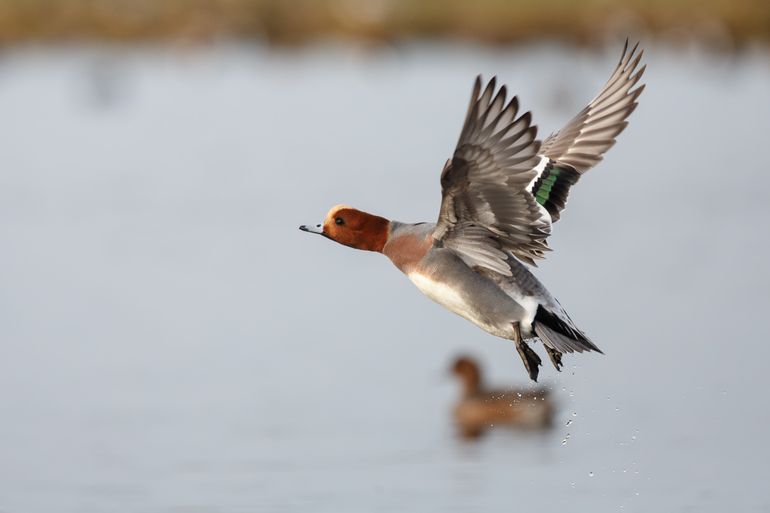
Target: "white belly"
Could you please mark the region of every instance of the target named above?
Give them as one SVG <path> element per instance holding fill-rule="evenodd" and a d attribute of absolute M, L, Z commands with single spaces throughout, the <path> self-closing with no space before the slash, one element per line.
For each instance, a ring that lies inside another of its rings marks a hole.
<path fill-rule="evenodd" d="M 469 304 L 461 293 L 457 290 L 443 282 L 436 281 L 429 277 L 418 273 L 409 273 L 408 277 L 420 291 L 432 300 L 473 323 L 490 333 L 494 335 L 507 338 L 513 334 L 501 331 L 499 327 L 490 324 Z"/>
<path fill-rule="evenodd" d="M 423 294 L 451 311 L 472 321 L 472 310 L 461 294 L 456 290 L 444 283 L 436 281 L 419 273 L 411 273 L 407 276 Z"/>
<path fill-rule="evenodd" d="M 432 300 L 458 315 L 468 320 L 493 335 L 504 338 L 511 338 L 513 334 L 513 326 L 507 323 L 501 326 L 493 324 L 468 302 L 461 292 L 444 282 L 435 280 L 417 272 L 408 274 L 409 278 L 420 291 Z M 527 312 L 527 316 L 519 321 L 524 338 L 532 336 L 532 324 L 537 307 L 537 301 L 529 297 L 516 298 L 516 300 Z"/>

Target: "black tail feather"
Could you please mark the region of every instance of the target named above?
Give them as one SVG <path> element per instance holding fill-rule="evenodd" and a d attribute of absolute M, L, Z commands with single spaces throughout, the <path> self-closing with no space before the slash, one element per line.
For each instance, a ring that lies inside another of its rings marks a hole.
<path fill-rule="evenodd" d="M 566 353 L 592 351 L 603 353 L 584 333 L 572 325 L 546 309 L 542 305 L 538 307 L 533 324 L 534 331 L 545 345 L 561 353 Z"/>

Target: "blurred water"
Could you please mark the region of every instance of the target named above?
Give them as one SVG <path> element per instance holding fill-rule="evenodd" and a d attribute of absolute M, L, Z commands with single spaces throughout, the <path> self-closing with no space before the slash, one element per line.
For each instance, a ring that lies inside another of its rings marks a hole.
<path fill-rule="evenodd" d="M 768 357 L 770 179 L 764 156 L 770 130 L 770 57 L 761 51 L 730 58 L 656 47 L 648 49 L 647 89 L 628 129 L 600 167 L 581 181 L 551 242 L 555 250 L 538 272 L 576 320 L 608 354 L 567 358 L 565 373 L 543 368 L 562 410 L 555 431 L 540 436 L 497 431 L 473 445 L 457 441 L 447 415 L 457 391 L 445 372 L 454 353 L 471 351 L 483 358 L 495 383 L 525 383 L 521 362 L 510 343 L 493 338 L 427 300 L 381 256 L 353 251 L 298 231 L 298 224 L 320 221 L 329 206 L 343 202 L 402 221 L 434 220 L 439 202 L 438 173 L 454 147 L 475 73 L 498 74 L 533 112 L 543 135 L 561 125 L 605 82 L 620 47 L 596 55 L 548 45 L 509 50 L 419 44 L 374 51 L 331 45 L 307 51 L 275 51 L 253 46 L 228 46 L 192 52 L 151 49 L 29 48 L 0 55 L 0 511 L 6 513 L 69 512 L 438 511 L 768 511 Z"/>

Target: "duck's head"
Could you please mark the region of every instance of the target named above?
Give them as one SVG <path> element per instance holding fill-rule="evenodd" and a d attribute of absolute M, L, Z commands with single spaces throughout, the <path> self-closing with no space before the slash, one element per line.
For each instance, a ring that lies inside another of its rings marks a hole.
<path fill-rule="evenodd" d="M 481 372 L 478 365 L 474 359 L 468 356 L 462 356 L 457 358 L 451 368 L 452 373 L 459 378 L 463 385 L 465 393 L 468 395 L 475 393 L 481 386 Z"/>
<path fill-rule="evenodd" d="M 307 232 L 320 234 L 343 245 L 362 250 L 381 252 L 388 238 L 390 222 L 384 218 L 367 213 L 345 205 L 337 205 L 330 210 L 322 224 L 312 225 L 303 225 L 298 228 Z"/>

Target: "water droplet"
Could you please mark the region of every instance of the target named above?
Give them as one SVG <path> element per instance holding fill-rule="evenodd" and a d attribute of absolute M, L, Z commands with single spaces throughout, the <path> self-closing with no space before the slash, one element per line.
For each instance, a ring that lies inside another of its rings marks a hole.
<path fill-rule="evenodd" d="M 570 484 L 572 488 L 575 488 L 576 487 L 576 483 L 575 482 L 571 482 Z"/>
<path fill-rule="evenodd" d="M 636 493 L 635 491 L 635 495 L 638 496 L 641 494 L 637 491 Z"/>
<path fill-rule="evenodd" d="M 627 473 L 627 469 L 623 469 L 622 471 L 623 473 Z"/>
<path fill-rule="evenodd" d="M 593 473 L 592 471 L 588 473 L 589 477 L 594 477 L 595 473 L 594 475 L 594 471 Z"/>
<path fill-rule="evenodd" d="M 570 419 L 566 421 L 566 426 L 570 426 L 574 420 Z"/>
<path fill-rule="evenodd" d="M 578 415 L 577 412 L 573 412 L 572 415 L 574 417 L 576 417 Z"/>
<path fill-rule="evenodd" d="M 636 438 L 636 435 L 632 435 L 631 439 L 634 440 L 636 440 L 637 436 Z"/>
<path fill-rule="evenodd" d="M 619 406 L 618 408 L 617 406 L 615 409 L 616 412 L 619 412 L 620 410 Z"/>

